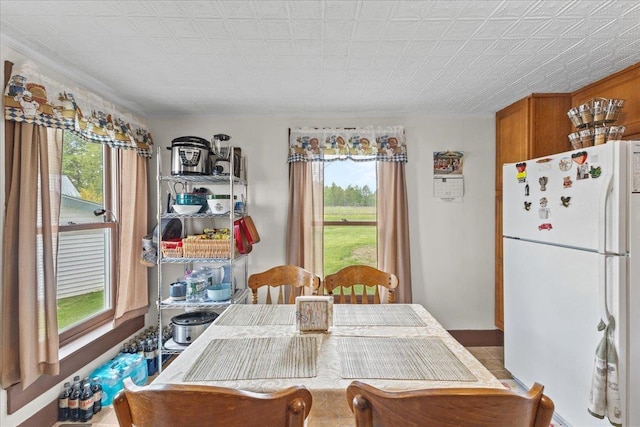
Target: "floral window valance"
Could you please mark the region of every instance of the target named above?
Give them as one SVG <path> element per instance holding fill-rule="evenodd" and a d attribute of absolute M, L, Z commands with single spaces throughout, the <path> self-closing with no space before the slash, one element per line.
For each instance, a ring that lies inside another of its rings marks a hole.
<path fill-rule="evenodd" d="M 10 79 L 4 92 L 4 108 L 6 120 L 31 123 L 53 128 L 71 130 L 89 140 L 105 144 L 115 148 L 136 150 L 140 156 L 151 157 L 153 143 L 150 133 L 139 119 L 100 98 L 87 90 L 62 84 L 39 72 L 35 65 L 28 63 L 18 69 L 14 68 Z"/>
<path fill-rule="evenodd" d="M 331 161 L 347 159 L 358 161 L 384 161 L 407 162 L 406 142 L 404 128 L 400 126 L 377 128 L 296 128 L 290 130 L 288 162 L 309 161 Z"/>

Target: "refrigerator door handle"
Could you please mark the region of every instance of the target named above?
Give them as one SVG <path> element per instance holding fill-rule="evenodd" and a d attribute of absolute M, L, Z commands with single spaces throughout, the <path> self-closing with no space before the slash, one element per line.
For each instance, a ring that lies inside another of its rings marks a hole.
<path fill-rule="evenodd" d="M 607 274 L 607 262 L 609 257 L 603 255 L 598 257 L 599 259 L 598 267 L 599 277 L 599 287 L 598 291 L 599 303 L 599 308 L 602 321 L 608 322 L 610 312 L 608 308 L 608 297 Z"/>
<path fill-rule="evenodd" d="M 598 228 L 599 232 L 598 239 L 598 253 L 604 254 L 607 253 L 607 229 L 608 225 L 607 216 L 607 202 L 612 189 L 613 178 L 611 174 L 604 175 L 605 183 L 599 197 L 599 209 Z"/>

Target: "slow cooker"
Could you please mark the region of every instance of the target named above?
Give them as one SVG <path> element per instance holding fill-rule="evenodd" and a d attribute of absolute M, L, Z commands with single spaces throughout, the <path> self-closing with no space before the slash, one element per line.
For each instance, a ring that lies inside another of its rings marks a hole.
<path fill-rule="evenodd" d="M 171 321 L 173 325 L 173 340 L 178 344 L 189 345 L 204 332 L 209 325 L 218 317 L 218 314 L 213 312 L 201 312 L 197 311 L 182 314 L 172 317 Z"/>
<path fill-rule="evenodd" d="M 183 136 L 172 140 L 172 145 L 166 149 L 171 150 L 171 175 L 210 175 L 212 171 L 212 165 L 215 161 L 215 155 L 212 153 L 209 141 L 203 138 L 192 136 Z"/>

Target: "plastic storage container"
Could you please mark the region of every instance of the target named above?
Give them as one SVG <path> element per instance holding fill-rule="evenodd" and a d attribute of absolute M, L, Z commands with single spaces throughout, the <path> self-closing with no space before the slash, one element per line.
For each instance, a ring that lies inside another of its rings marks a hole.
<path fill-rule="evenodd" d="M 226 193 L 226 195 L 207 195 L 207 201 L 209 208 L 213 214 L 226 214 L 230 212 L 231 208 L 230 195 Z"/>
<path fill-rule="evenodd" d="M 99 378 L 102 386 L 102 406 L 111 405 L 116 394 L 123 389 L 123 383 L 124 379 L 130 377 L 135 384 L 139 386 L 145 385 L 148 379 L 147 364 L 145 358 L 137 354 L 120 353 L 113 359 L 102 365 L 91 373 L 90 378 Z"/>

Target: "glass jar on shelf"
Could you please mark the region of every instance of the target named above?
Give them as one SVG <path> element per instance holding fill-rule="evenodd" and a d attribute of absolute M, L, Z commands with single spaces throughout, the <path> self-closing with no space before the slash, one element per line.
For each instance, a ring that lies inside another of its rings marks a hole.
<path fill-rule="evenodd" d="M 599 125 L 594 128 L 594 145 L 600 145 L 606 143 L 607 127 L 603 125 Z"/>
<path fill-rule="evenodd" d="M 593 116 L 590 103 L 584 103 L 578 107 L 579 110 L 582 123 L 586 125 L 592 122 L 593 122 Z"/>

